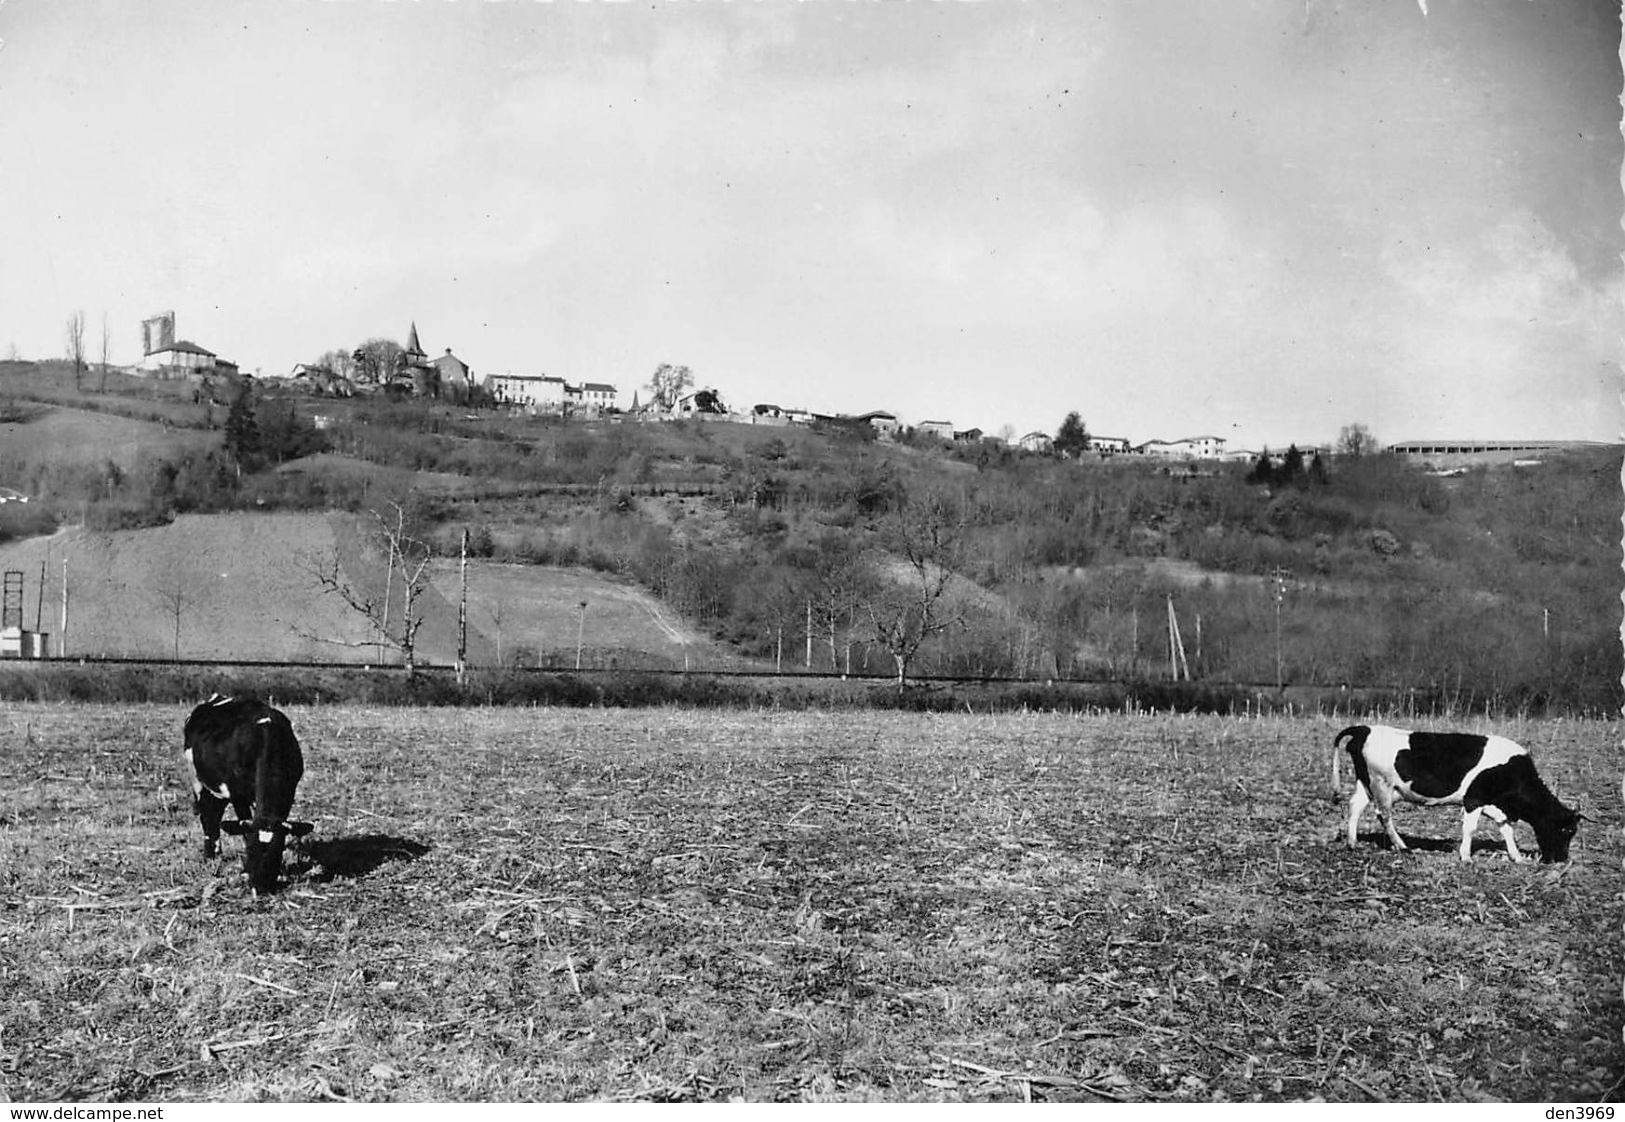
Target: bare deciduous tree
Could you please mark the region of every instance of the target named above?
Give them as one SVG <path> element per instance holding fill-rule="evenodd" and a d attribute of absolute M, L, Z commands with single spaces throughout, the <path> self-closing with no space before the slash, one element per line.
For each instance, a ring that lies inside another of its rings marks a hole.
<path fill-rule="evenodd" d="M 655 371 L 648 386 L 654 404 L 663 409 L 669 411 L 675 407 L 684 390 L 694 384 L 694 378 L 691 370 L 687 366 L 662 363 Z"/>
<path fill-rule="evenodd" d="M 163 610 L 166 617 L 173 620 L 173 656 L 177 661 L 180 657 L 180 644 L 183 620 L 188 609 L 195 605 L 192 583 L 184 573 L 177 570 L 171 570 L 152 591 L 153 597 Z"/>
<path fill-rule="evenodd" d="M 901 557 L 902 565 L 881 564 L 866 606 L 878 643 L 893 657 L 899 689 L 906 685 L 907 671 L 925 640 L 963 622 L 959 616 L 947 613 L 946 595 L 954 576 L 963 522 L 940 496 L 929 496 L 888 517 L 882 529 L 889 556 Z"/>
<path fill-rule="evenodd" d="M 68 317 L 66 325 L 66 357 L 73 365 L 76 391 L 81 390 L 86 357 L 85 320 L 83 311 L 76 311 Z"/>
<path fill-rule="evenodd" d="M 1339 454 L 1353 458 L 1373 454 L 1379 450 L 1378 442 L 1365 424 L 1358 422 L 1341 427 L 1336 447 Z"/>
<path fill-rule="evenodd" d="M 405 370 L 406 357 L 404 349 L 392 340 L 380 337 L 367 340 L 353 352 L 351 376 L 354 381 L 381 386 L 389 385 L 402 375 Z"/>
<path fill-rule="evenodd" d="M 98 393 L 105 393 L 110 363 L 111 334 L 107 316 L 104 311 L 101 322 L 100 349 L 100 356 L 98 378 Z"/>
<path fill-rule="evenodd" d="M 366 646 L 375 642 L 399 649 L 407 674 L 416 673 L 416 640 L 423 621 L 420 600 L 429 585 L 429 575 L 434 556 L 430 546 L 411 532 L 404 506 L 390 501 L 388 514 L 372 511 L 386 557 L 386 578 L 383 596 L 376 596 L 352 583 L 345 574 L 339 549 L 334 545 L 328 556 L 299 558 L 298 564 L 317 581 L 322 593 L 337 596 L 345 605 L 368 621 L 377 637 L 371 641 L 341 645 Z M 395 625 L 391 624 L 391 604 L 398 594 L 402 606 Z M 330 638 L 313 637 L 323 642 L 339 642 Z"/>
<path fill-rule="evenodd" d="M 502 618 L 505 614 L 504 604 L 498 597 L 496 603 L 492 603 L 491 607 L 486 608 L 486 615 L 491 616 L 491 622 L 497 628 L 497 665 L 502 665 Z"/>

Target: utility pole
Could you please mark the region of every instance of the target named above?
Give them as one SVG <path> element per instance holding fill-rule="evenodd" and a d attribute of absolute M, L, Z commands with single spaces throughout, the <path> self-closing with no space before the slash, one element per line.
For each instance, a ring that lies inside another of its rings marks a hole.
<path fill-rule="evenodd" d="M 467 666 L 466 659 L 467 617 L 467 556 L 469 537 L 469 530 L 465 527 L 462 532 L 461 539 L 460 568 L 460 593 L 456 671 L 457 680 L 460 688 L 465 684 Z"/>
<path fill-rule="evenodd" d="M 58 652 L 60 657 L 65 657 L 67 653 L 67 641 L 69 614 L 68 560 L 64 557 L 62 565 L 62 585 L 60 622 Z"/>
<path fill-rule="evenodd" d="M 38 632 L 42 630 L 41 620 L 42 616 L 50 546 L 48 538 L 43 559 L 42 557 L 40 583 L 36 600 L 36 618 L 34 631 Z"/>
<path fill-rule="evenodd" d="M 1167 598 L 1167 627 L 1168 655 L 1170 663 L 1170 676 L 1175 681 L 1179 681 L 1179 669 L 1176 651 L 1176 627 L 1174 611 L 1171 594 Z"/>
<path fill-rule="evenodd" d="M 1291 571 L 1277 565 L 1272 574 L 1275 584 L 1276 662 L 1278 691 L 1284 688 L 1284 682 L 1282 628 L 1282 608 L 1287 581 L 1291 575 Z"/>
<path fill-rule="evenodd" d="M 580 613 L 578 619 L 578 635 L 575 668 L 578 672 L 582 667 L 582 656 L 585 616 L 588 604 L 584 600 L 578 603 Z"/>
<path fill-rule="evenodd" d="M 1132 607 L 1131 614 L 1131 662 L 1130 671 L 1131 675 L 1137 672 L 1138 650 L 1138 607 L 1136 602 Z"/>
<path fill-rule="evenodd" d="M 1167 598 L 1169 637 L 1169 651 L 1172 674 L 1175 681 L 1179 681 L 1182 671 L 1184 680 L 1191 681 L 1191 674 L 1183 645 L 1171 594 Z"/>

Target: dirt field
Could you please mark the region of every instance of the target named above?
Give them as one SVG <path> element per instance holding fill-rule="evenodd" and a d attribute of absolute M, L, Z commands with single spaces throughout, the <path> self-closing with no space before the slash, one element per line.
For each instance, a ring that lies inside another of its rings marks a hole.
<path fill-rule="evenodd" d="M 0 1090 L 12 1099 L 946 1100 L 1591 1100 L 1617 1095 L 1622 1078 L 1620 754 L 1617 725 L 1558 721 L 1497 726 L 1531 746 L 1552 788 L 1588 813 L 1569 866 L 1510 865 L 1487 825 L 1470 866 L 1456 860 L 1457 812 L 1403 807 L 1398 826 L 1417 851 L 1391 854 L 1370 819 L 1352 853 L 1339 840 L 1346 796 L 1329 793 L 1330 721 L 1160 716 L 959 716 L 678 711 L 289 709 L 308 758 L 297 814 L 318 824 L 283 893 L 267 902 L 247 898 L 230 838 L 225 861 L 204 864 L 179 757 L 180 707 L 15 706 L 0 716 Z"/>

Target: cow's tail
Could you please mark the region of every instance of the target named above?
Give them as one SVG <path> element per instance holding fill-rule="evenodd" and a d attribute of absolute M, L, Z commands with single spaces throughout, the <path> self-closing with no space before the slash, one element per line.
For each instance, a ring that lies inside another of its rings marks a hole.
<path fill-rule="evenodd" d="M 1344 741 L 1349 740 L 1348 751 L 1352 754 L 1361 752 L 1371 729 L 1363 724 L 1345 728 L 1334 737 L 1334 749 L 1331 755 L 1331 780 L 1333 792 L 1340 795 L 1342 786 L 1340 768 Z"/>

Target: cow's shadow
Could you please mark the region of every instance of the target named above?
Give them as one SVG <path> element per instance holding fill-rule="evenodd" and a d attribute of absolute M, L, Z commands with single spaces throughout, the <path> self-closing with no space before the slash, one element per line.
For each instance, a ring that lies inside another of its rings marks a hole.
<path fill-rule="evenodd" d="M 428 853 L 432 847 L 424 843 L 392 835 L 368 834 L 364 835 L 307 841 L 302 846 L 302 867 L 313 870 L 307 879 L 313 882 L 324 883 L 340 878 L 355 878 L 367 875 L 388 863 L 415 860 Z"/>
<path fill-rule="evenodd" d="M 1431 837 L 1415 835 L 1400 829 L 1400 836 L 1410 850 L 1421 852 L 1440 852 L 1457 853 L 1460 843 L 1460 837 Z M 1386 834 L 1379 829 L 1371 832 L 1361 832 L 1358 836 L 1358 848 L 1373 848 L 1388 852 L 1397 852 L 1392 849 Z M 1471 852 L 1475 855 L 1487 853 L 1506 853 L 1502 839 L 1498 837 L 1474 837 Z"/>

